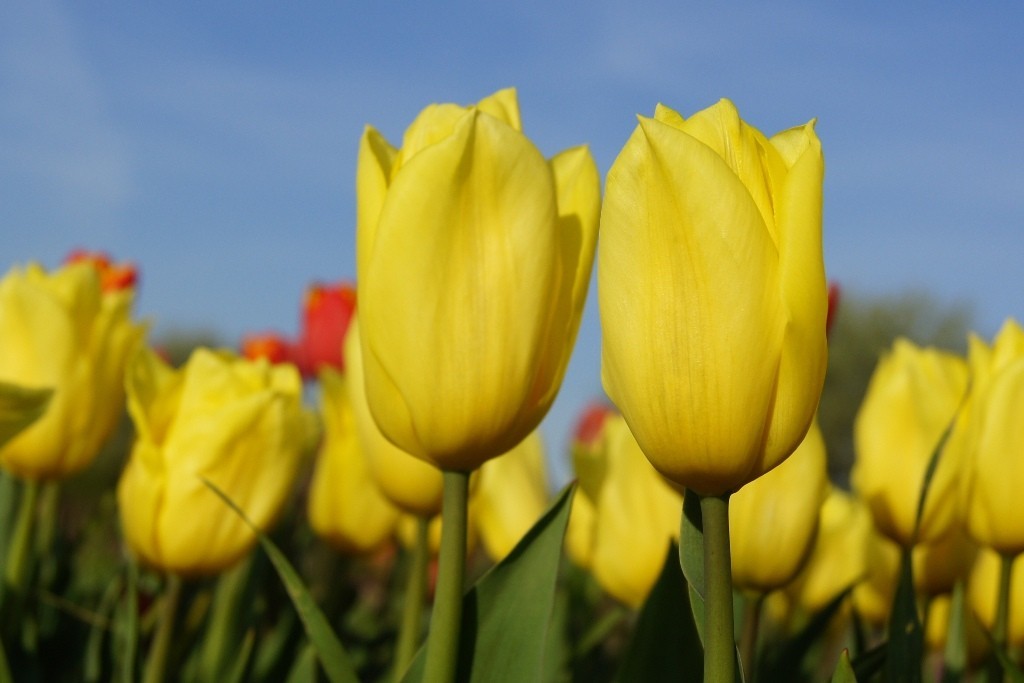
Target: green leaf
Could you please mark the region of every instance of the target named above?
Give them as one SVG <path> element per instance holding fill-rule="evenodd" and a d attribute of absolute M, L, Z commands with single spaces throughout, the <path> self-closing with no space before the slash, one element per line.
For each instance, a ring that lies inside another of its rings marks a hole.
<path fill-rule="evenodd" d="M 117 613 L 115 627 L 118 645 L 116 652 L 117 665 L 116 670 L 116 680 L 122 683 L 132 683 L 137 680 L 136 671 L 136 662 L 139 628 L 138 605 L 138 566 L 134 559 L 130 558 L 127 563 L 127 580 L 120 608 Z"/>
<path fill-rule="evenodd" d="M 305 628 L 306 633 L 315 649 L 326 674 L 332 683 L 358 683 L 358 677 L 346 651 L 327 620 L 294 568 L 284 555 L 270 539 L 250 521 L 242 510 L 222 491 L 211 482 L 203 478 L 204 483 L 226 503 L 255 533 L 260 543 L 281 579 Z"/>
<path fill-rule="evenodd" d="M 703 632 L 705 620 L 704 550 L 702 516 L 699 495 L 687 490 L 684 496 L 680 535 L 679 562 L 688 585 L 689 602 L 700 641 L 703 646 Z"/>
<path fill-rule="evenodd" d="M 830 680 L 833 683 L 857 683 L 857 679 L 850 661 L 849 652 L 846 648 L 841 653 L 835 670 Z"/>
<path fill-rule="evenodd" d="M 686 581 L 682 573 L 675 544 L 671 543 L 661 572 L 642 608 L 616 678 L 621 683 L 640 681 L 653 683 L 692 680 L 703 672 L 703 650 L 690 608 Z"/>
<path fill-rule="evenodd" d="M 827 627 L 853 589 L 852 585 L 838 594 L 824 607 L 812 616 L 800 631 L 779 647 L 773 649 L 764 662 L 765 680 L 780 681 L 797 680 L 803 662 L 807 654 L 826 632 Z"/>
<path fill-rule="evenodd" d="M 922 660 L 924 651 L 922 626 L 918 615 L 912 570 L 912 556 L 910 548 L 903 548 L 901 552 L 900 573 L 888 627 L 889 636 L 885 666 L 885 679 L 890 683 L 919 683 L 922 679 Z"/>
<path fill-rule="evenodd" d="M 5 382 L 0 382 L 0 447 L 1 447 L 42 415 L 45 411 L 53 392 L 49 389 L 26 388 Z"/>
<path fill-rule="evenodd" d="M 965 593 L 964 580 L 959 580 L 955 583 L 950 601 L 949 618 L 944 656 L 944 670 L 942 678 L 943 683 L 959 683 L 963 680 L 968 664 L 968 657 L 966 627 Z"/>
<path fill-rule="evenodd" d="M 317 657 L 316 650 L 311 644 L 306 644 L 302 649 L 293 666 L 287 675 L 286 683 L 316 683 L 317 677 L 317 672 L 316 661 Z"/>
<path fill-rule="evenodd" d="M 1013 683 L 1024 683 L 1024 672 L 1013 661 L 1007 654 L 1004 648 L 997 645 L 992 635 L 988 630 L 983 628 L 982 630 L 988 641 L 991 652 L 991 656 L 994 656 L 1002 668 L 1002 674 L 1006 677 Z M 991 674 L 988 680 L 991 680 Z"/>
<path fill-rule="evenodd" d="M 552 506 L 519 542 L 509 555 L 482 577 L 464 597 L 457 680 L 461 682 L 496 683 L 540 680 L 545 667 L 544 661 L 554 602 L 564 535 L 568 521 L 575 484 L 570 484 L 560 495 Z M 425 649 L 421 648 L 403 679 L 405 683 L 422 682 Z"/>
<path fill-rule="evenodd" d="M 852 665 L 857 678 L 864 681 L 871 680 L 873 676 L 881 670 L 885 663 L 888 652 L 888 643 L 882 643 L 869 650 L 863 651 L 853 660 Z"/>
<path fill-rule="evenodd" d="M 253 629 L 249 629 L 245 634 L 242 641 L 240 650 L 236 655 L 233 665 L 229 668 L 226 676 L 222 679 L 224 683 L 241 683 L 244 679 L 246 671 L 248 667 L 255 642 L 255 633 Z"/>

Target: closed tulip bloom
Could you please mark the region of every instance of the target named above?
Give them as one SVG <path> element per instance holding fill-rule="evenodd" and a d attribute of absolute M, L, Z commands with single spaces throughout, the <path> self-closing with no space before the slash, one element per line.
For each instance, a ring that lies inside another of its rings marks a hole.
<path fill-rule="evenodd" d="M 659 576 L 670 541 L 679 537 L 679 520 L 682 498 L 647 461 L 622 417 L 614 414 L 605 423 L 603 441 L 604 467 L 589 467 L 576 471 L 581 480 L 578 495 L 589 497 L 594 513 L 589 568 L 602 587 L 614 597 L 632 607 L 639 607 Z"/>
<path fill-rule="evenodd" d="M 797 450 L 781 465 L 745 486 L 731 497 L 729 516 L 733 581 L 738 589 L 765 593 L 784 586 L 793 579 L 807 558 L 816 535 L 820 509 L 829 489 L 825 443 L 816 421 Z"/>
<path fill-rule="evenodd" d="M 292 486 L 305 440 L 306 422 L 301 404 L 301 377 L 292 365 L 272 366 L 264 360 L 254 362 L 200 348 L 195 350 L 182 370 L 174 371 L 147 348 L 137 354 L 127 372 L 128 407 L 138 435 L 116 491 L 122 526 L 128 546 L 146 563 L 166 571 L 187 575 L 213 573 L 226 569 L 248 552 L 257 539 L 252 531 L 203 481 L 208 480 L 238 505 L 257 528 L 266 530 L 280 511 Z"/>
<path fill-rule="evenodd" d="M 1020 492 L 1024 484 L 1024 460 L 1020 457 L 1024 449 L 1024 420 L 1021 415 L 1024 404 L 1024 332 L 1015 321 L 1009 320 L 1003 326 L 984 362 L 972 360 L 972 368 L 979 377 L 973 402 L 971 418 L 972 423 L 968 459 L 966 521 L 969 532 L 978 542 L 1009 557 L 1024 552 L 1024 521 L 1020 513 Z"/>
<path fill-rule="evenodd" d="M 356 291 L 353 285 L 344 282 L 332 284 L 313 283 L 306 291 L 303 304 L 301 333 L 293 351 L 295 361 L 305 378 L 315 378 L 322 367 L 329 367 L 345 372 L 345 358 L 342 352 L 343 342 L 356 306 Z"/>
<path fill-rule="evenodd" d="M 587 148 L 568 149 L 548 162 L 522 132 L 515 90 L 503 90 L 468 108 L 449 104 L 428 106 L 406 131 L 401 149 L 394 148 L 374 129 L 368 127 L 361 142 L 357 181 L 357 258 L 364 367 L 369 405 L 384 435 L 405 451 L 450 471 L 468 471 L 513 447 L 537 426 L 557 394 L 577 332 L 591 270 L 599 207 L 599 175 Z"/>
<path fill-rule="evenodd" d="M 365 389 L 363 361 L 358 316 L 354 316 L 344 342 L 347 371 L 347 385 L 358 435 L 373 483 L 390 502 L 404 512 L 420 517 L 432 517 L 441 511 L 443 480 L 441 471 L 433 465 L 407 453 L 388 440 L 382 433 L 372 416 Z"/>
<path fill-rule="evenodd" d="M 475 516 L 481 539 L 488 555 L 495 561 L 500 561 L 509 553 L 546 510 L 549 503 L 544 446 L 539 434 L 535 431 L 509 452 L 484 464 L 480 469 L 473 498 L 470 504 L 471 514 Z"/>
<path fill-rule="evenodd" d="M 812 122 L 769 138 L 744 122 L 731 102 L 724 100 L 686 120 L 672 109 L 659 105 L 653 118 L 643 117 L 609 171 L 602 214 L 598 277 L 603 346 L 603 382 L 608 395 L 620 409 L 645 454 L 665 477 L 706 497 L 731 493 L 778 465 L 799 446 L 814 416 L 825 375 L 827 294 L 821 243 L 823 156 Z"/>
<path fill-rule="evenodd" d="M 868 505 L 879 530 L 901 545 L 912 544 L 920 493 L 929 461 L 944 432 L 957 414 L 967 387 L 967 365 L 963 358 L 931 348 L 921 348 L 904 339 L 897 339 L 892 348 L 878 363 L 855 421 L 854 430 L 856 458 L 851 476 L 854 487 Z M 957 450 L 946 448 L 932 477 L 919 531 L 918 542 L 932 543 L 949 532 L 959 518 L 962 463 Z"/>
<path fill-rule="evenodd" d="M 797 605 L 810 612 L 818 612 L 843 591 L 865 578 L 868 570 L 866 561 L 869 538 L 873 531 L 870 515 L 863 503 L 842 489 L 831 487 L 821 507 L 816 539 L 810 556 L 795 580 L 787 589 Z"/>
<path fill-rule="evenodd" d="M 324 426 L 323 440 L 310 485 L 308 505 L 308 517 L 313 530 L 343 552 L 358 554 L 372 551 L 392 539 L 400 512 L 381 491 L 373 480 L 357 424 L 357 419 L 351 398 L 353 380 L 327 368 L 320 372 L 321 410 Z"/>
<path fill-rule="evenodd" d="M 996 617 L 1002 559 L 998 552 L 987 548 L 981 548 L 968 580 L 967 599 L 968 607 L 988 633 L 992 633 Z M 1024 646 L 1024 563 L 1015 560 L 1011 570 L 1009 592 L 1009 605 L 1007 627 L 1007 643 L 1012 647 Z"/>
<path fill-rule="evenodd" d="M 133 291 L 129 288 L 103 290 L 99 271 L 89 260 L 65 266 L 49 273 L 36 264 L 12 269 L 0 282 L 0 381 L 32 389 L 53 389 L 53 395 L 41 417 L 0 448 L 0 464 L 18 477 L 40 480 L 66 477 L 88 467 L 124 412 L 123 372 L 128 358 L 144 334 L 144 327 L 131 321 Z"/>

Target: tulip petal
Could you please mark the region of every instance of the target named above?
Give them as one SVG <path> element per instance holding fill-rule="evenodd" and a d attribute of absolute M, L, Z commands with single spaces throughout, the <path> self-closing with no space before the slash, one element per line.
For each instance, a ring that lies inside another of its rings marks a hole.
<path fill-rule="evenodd" d="M 731 491 L 748 481 L 764 437 L 767 416 L 778 368 L 764 359 L 777 358 L 783 337 L 784 312 L 778 303 L 778 253 L 755 202 L 728 164 L 703 142 L 664 123 L 643 118 L 610 170 L 602 215 L 598 281 L 602 323 L 604 385 L 611 398 L 621 409 L 648 458 L 670 479 L 708 495 Z"/>
<path fill-rule="evenodd" d="M 761 470 L 766 472 L 783 460 L 800 444 L 815 413 L 827 366 L 826 318 L 827 314 L 827 290 L 822 253 L 822 186 L 824 167 L 820 144 L 811 123 L 804 127 L 775 136 L 770 142 L 783 148 L 780 158 L 793 161 L 781 184 L 776 189 L 776 226 L 780 258 L 780 294 L 788 318 L 780 363 L 776 399 L 772 411 Z"/>
<path fill-rule="evenodd" d="M 509 452 L 485 463 L 480 470 L 476 499 L 477 523 L 484 546 L 493 561 L 498 562 L 507 555 L 547 509 L 548 504 L 544 449 L 540 435 L 535 431 Z"/>
<path fill-rule="evenodd" d="M 373 127 L 367 126 L 361 139 L 357 165 L 357 270 L 361 272 L 374 244 L 377 223 L 398 152 Z"/>
<path fill-rule="evenodd" d="M 476 105 L 477 109 L 502 121 L 517 131 L 522 131 L 522 127 L 517 97 L 517 92 L 515 88 L 507 88 L 498 91 L 491 95 L 479 101 Z"/>
<path fill-rule="evenodd" d="M 547 319 L 537 317 L 558 285 L 557 208 L 550 168 L 534 146 L 519 133 L 495 118 L 470 110 L 447 139 L 425 149 L 407 161 L 389 189 L 381 215 L 368 267 L 360 275 L 364 357 L 368 393 L 374 416 L 386 436 L 408 452 L 455 469 L 467 468 L 487 458 L 508 450 L 535 427 L 512 429 L 530 392 Z M 425 408 L 411 415 L 408 405 Z M 431 357 L 423 349 L 437 350 Z"/>

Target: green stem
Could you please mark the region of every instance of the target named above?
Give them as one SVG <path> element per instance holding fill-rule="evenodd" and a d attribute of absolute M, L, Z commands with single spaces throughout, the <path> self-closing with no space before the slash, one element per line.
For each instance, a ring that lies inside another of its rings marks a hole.
<path fill-rule="evenodd" d="M 420 640 L 421 620 L 426 589 L 426 574 L 429 558 L 429 519 L 421 515 L 417 520 L 417 531 L 411 562 L 408 568 L 401 621 L 396 650 L 394 669 L 394 675 L 396 683 L 400 682 L 415 653 Z"/>
<path fill-rule="evenodd" d="M 1007 648 L 1007 635 L 1010 604 L 1010 588 L 1013 562 L 1016 556 L 1009 556 L 1003 555 L 1001 559 L 1000 574 L 995 621 L 993 627 L 992 635 L 995 648 L 1009 655 Z M 998 658 L 993 655 L 990 661 L 987 680 L 991 683 L 997 683 L 1003 680 L 1003 670 Z"/>
<path fill-rule="evenodd" d="M 756 683 L 757 650 L 762 610 L 765 594 L 759 593 L 746 599 L 744 608 L 743 625 L 740 648 L 747 683 Z"/>
<path fill-rule="evenodd" d="M 733 683 L 735 679 L 735 646 L 728 510 L 728 494 L 718 496 L 700 496 L 703 528 L 705 597 L 706 601 L 705 626 L 704 683 Z"/>
<path fill-rule="evenodd" d="M 255 558 L 255 553 L 249 553 L 247 557 L 218 578 L 204 636 L 200 648 L 199 679 L 205 681 L 224 680 L 224 674 L 236 661 L 249 619 L 249 596 L 248 586 Z"/>
<path fill-rule="evenodd" d="M 423 680 L 433 683 L 450 683 L 455 680 L 458 660 L 458 648 L 460 635 L 467 532 L 467 508 L 469 472 L 443 471 L 442 533 L 437 583 L 425 664 Z"/>
<path fill-rule="evenodd" d="M 177 575 L 169 574 L 165 593 L 161 605 L 161 610 L 156 632 L 147 658 L 143 683 L 162 683 L 166 672 L 169 653 L 173 637 L 175 619 L 182 592 L 182 581 Z"/>
<path fill-rule="evenodd" d="M 7 587 L 17 595 L 23 594 L 30 564 L 32 543 L 40 486 L 38 482 L 33 480 L 25 480 L 22 488 L 15 528 L 8 549 L 4 580 Z"/>

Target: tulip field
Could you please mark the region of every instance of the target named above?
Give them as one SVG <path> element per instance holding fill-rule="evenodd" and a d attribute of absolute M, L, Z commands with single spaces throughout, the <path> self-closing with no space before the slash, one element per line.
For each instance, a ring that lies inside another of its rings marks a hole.
<path fill-rule="evenodd" d="M 506 88 L 471 105 L 429 104 L 395 145 L 369 125 L 359 141 L 356 164 L 356 281 L 312 285 L 301 305 L 300 334 L 253 333 L 235 349 L 202 344 L 176 359 L 133 310 L 144 266 L 101 252 L 75 250 L 58 267 L 5 263 L 0 300 L 0 683 L 159 682 L 520 683 L 703 681 L 725 683 L 1024 681 L 1024 569 L 1014 561 L 1024 549 L 1024 517 L 1016 497 L 1024 482 L 1024 329 L 1011 318 L 991 341 L 969 334 L 964 355 L 898 338 L 879 357 L 853 419 L 853 462 L 848 482 L 832 480 L 820 407 L 839 292 L 826 281 L 822 249 L 824 144 L 810 119 L 768 136 L 746 121 L 729 99 L 687 116 L 663 105 L 639 119 L 604 178 L 585 145 L 545 158 L 523 130 L 516 91 Z M 604 398 L 579 415 L 569 454 L 553 453 L 538 431 L 563 383 L 588 294 L 598 297 Z M 548 463 L 564 454 L 573 464 L 573 482 L 554 491 Z"/>

